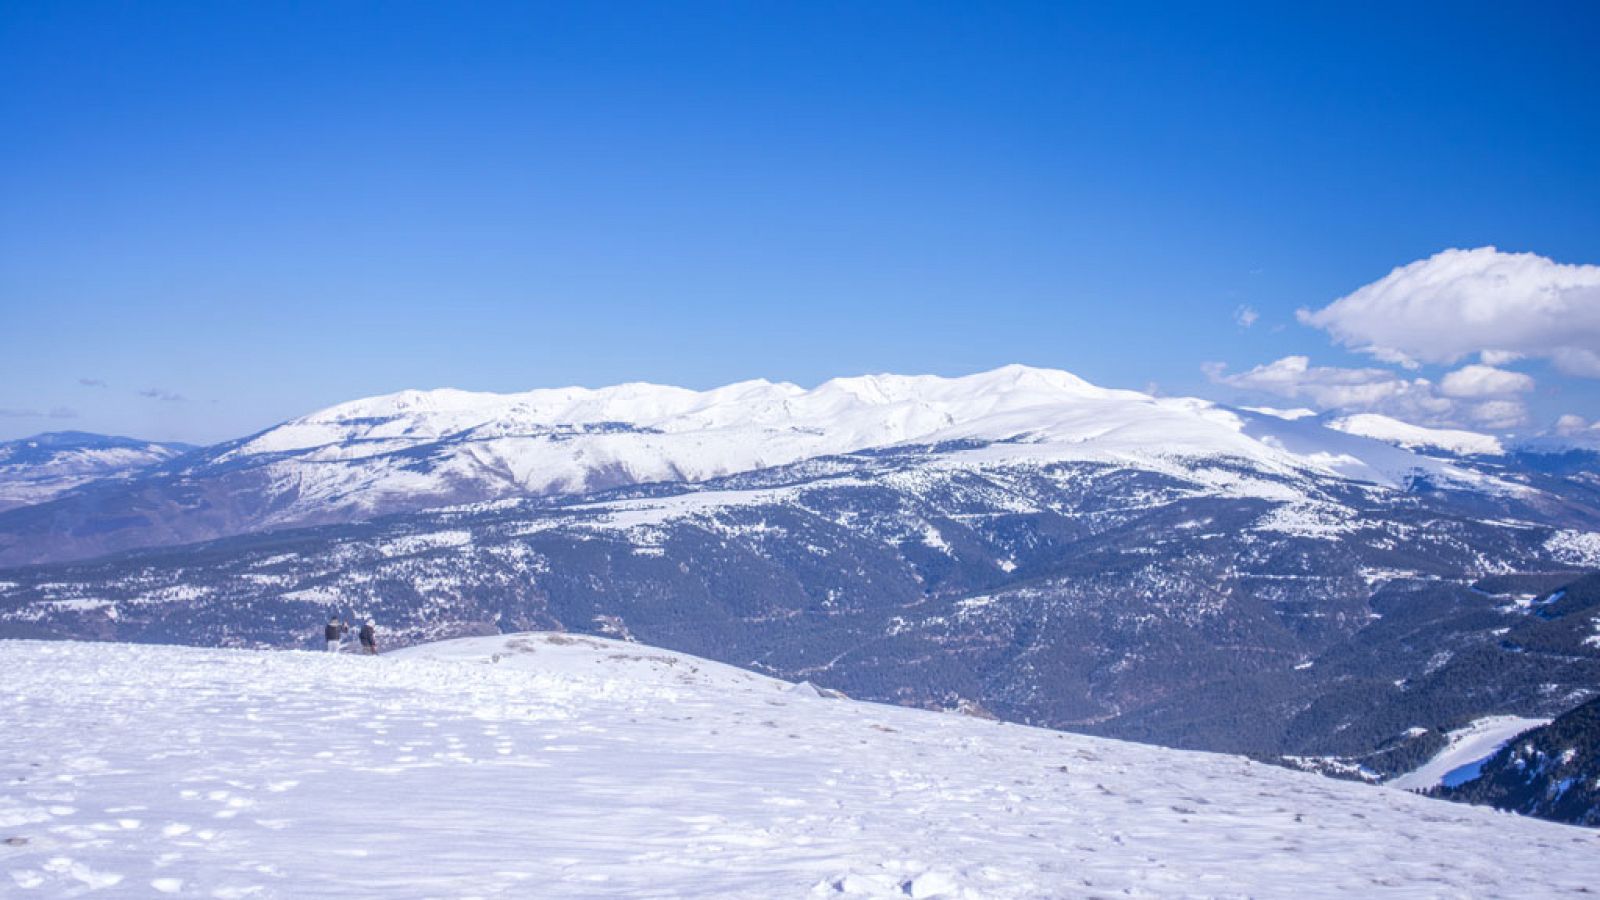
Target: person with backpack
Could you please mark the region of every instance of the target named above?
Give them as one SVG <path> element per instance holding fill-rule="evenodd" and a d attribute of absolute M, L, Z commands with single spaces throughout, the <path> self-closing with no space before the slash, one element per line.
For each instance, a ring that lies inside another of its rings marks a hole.
<path fill-rule="evenodd" d="M 375 628 L 375 622 L 369 618 L 359 630 L 358 637 L 361 644 L 363 655 L 377 655 Z"/>
<path fill-rule="evenodd" d="M 339 652 L 345 635 L 347 631 L 347 627 L 336 615 L 331 618 L 325 629 L 326 648 L 328 652 Z"/>

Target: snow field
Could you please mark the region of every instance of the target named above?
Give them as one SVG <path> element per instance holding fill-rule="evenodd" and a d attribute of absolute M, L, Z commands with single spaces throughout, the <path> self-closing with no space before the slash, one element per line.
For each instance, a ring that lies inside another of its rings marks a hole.
<path fill-rule="evenodd" d="M 1401 896 L 1548 895 L 1600 883 L 1596 833 L 1210 755 L 1181 752 L 942 714 L 834 699 L 731 667 L 621 642 L 541 634 L 449 641 L 387 656 L 208 650 L 109 644 L 0 642 L 8 688 L 0 702 L 0 893 L 8 896 L 383 897 L 742 897 Z"/>
<path fill-rule="evenodd" d="M 1550 720 L 1510 716 L 1492 716 L 1477 720 L 1465 727 L 1447 735 L 1448 745 L 1421 767 L 1387 782 L 1388 786 L 1408 790 L 1424 789 L 1440 785 L 1456 786 L 1477 777 L 1484 762 L 1507 743 L 1523 732 L 1548 724 Z"/>

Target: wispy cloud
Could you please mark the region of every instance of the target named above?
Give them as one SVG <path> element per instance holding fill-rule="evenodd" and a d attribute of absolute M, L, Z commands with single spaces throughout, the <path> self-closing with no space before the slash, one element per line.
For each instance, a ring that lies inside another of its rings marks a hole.
<path fill-rule="evenodd" d="M 0 408 L 0 418 L 34 418 L 67 419 L 78 418 L 78 411 L 67 407 L 54 407 L 45 412 L 32 408 Z"/>
<path fill-rule="evenodd" d="M 149 399 L 153 399 L 165 402 L 185 402 L 187 398 L 182 395 L 157 388 L 150 388 L 138 391 L 138 395 Z"/>
<path fill-rule="evenodd" d="M 1247 329 L 1254 325 L 1259 319 L 1259 313 L 1252 307 L 1248 305 L 1241 305 L 1234 311 L 1233 318 L 1237 325 Z"/>
<path fill-rule="evenodd" d="M 101 379 L 96 378 L 80 377 L 77 383 L 82 386 L 104 388 L 108 387 L 107 382 Z"/>

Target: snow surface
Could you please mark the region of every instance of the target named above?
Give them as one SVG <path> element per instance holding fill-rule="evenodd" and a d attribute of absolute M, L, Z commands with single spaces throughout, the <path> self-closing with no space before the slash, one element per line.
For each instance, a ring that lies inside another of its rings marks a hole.
<path fill-rule="evenodd" d="M 1571 530 L 1562 530 L 1554 533 L 1545 542 L 1545 548 L 1556 560 L 1583 566 L 1600 566 L 1600 533 Z"/>
<path fill-rule="evenodd" d="M 1409 449 L 1439 450 L 1462 455 L 1503 455 L 1506 451 L 1501 441 L 1493 436 L 1463 430 L 1428 428 L 1411 424 L 1383 415 L 1367 413 L 1348 416 L 1329 422 L 1329 428 L 1390 443 Z"/>
<path fill-rule="evenodd" d="M 1139 896 L 1524 896 L 1581 890 L 1600 882 L 1596 833 L 1251 763 L 1243 758 L 1168 750 L 944 714 L 834 699 L 735 668 L 631 644 L 568 636 L 522 635 L 452 641 L 379 657 L 104 644 L 0 642 L 8 686 L 0 706 L 0 892 L 9 896 L 392 897 L 1052 897 L 1127 894 Z"/>
<path fill-rule="evenodd" d="M 1476 720 L 1466 727 L 1446 734 L 1449 744 L 1434 757 L 1418 769 L 1384 783 L 1388 786 L 1405 790 L 1418 790 L 1441 785 L 1456 786 L 1477 777 L 1483 764 L 1504 745 L 1525 731 L 1547 724 L 1551 720 L 1510 716 L 1493 716 Z"/>
<path fill-rule="evenodd" d="M 1253 407 L 1243 407 L 1246 411 L 1269 415 L 1289 420 L 1296 420 L 1314 417 L 1318 415 L 1316 411 L 1308 408 L 1280 408 L 1260 406 Z"/>

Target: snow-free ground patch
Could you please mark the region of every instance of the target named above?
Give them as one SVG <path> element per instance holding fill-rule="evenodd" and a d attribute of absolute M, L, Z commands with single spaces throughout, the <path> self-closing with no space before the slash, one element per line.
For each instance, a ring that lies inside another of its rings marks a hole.
<path fill-rule="evenodd" d="M 782 897 L 1369 896 L 1531 896 L 1600 885 L 1600 837 L 1596 833 L 1260 765 L 1235 757 L 1174 751 L 944 714 L 834 699 L 727 666 L 633 644 L 556 635 L 519 635 L 450 642 L 379 657 L 293 652 L 220 651 L 110 644 L 1 642 L 0 743 L 0 893 L 6 896 L 379 897 Z"/>

